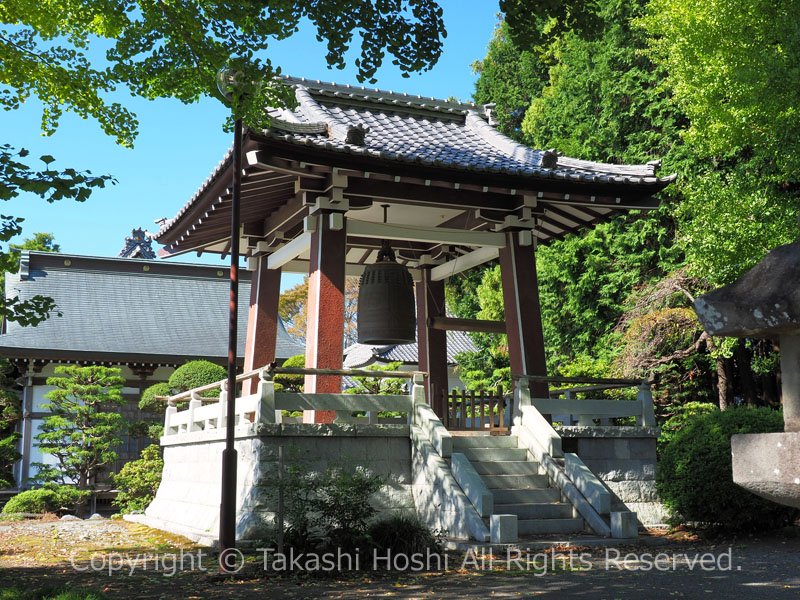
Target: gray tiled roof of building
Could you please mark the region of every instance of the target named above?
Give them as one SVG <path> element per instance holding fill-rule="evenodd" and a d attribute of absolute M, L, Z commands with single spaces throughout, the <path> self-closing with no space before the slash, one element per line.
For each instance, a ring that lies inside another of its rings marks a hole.
<path fill-rule="evenodd" d="M 149 260 L 92 257 L 23 251 L 20 272 L 6 275 L 6 297 L 18 296 L 23 300 L 39 295 L 55 298 L 61 317 L 53 316 L 35 327 L 24 327 L 9 321 L 5 334 L 0 335 L 0 355 L 7 357 L 76 358 L 97 360 L 132 357 L 151 362 L 182 362 L 189 358 L 204 358 L 218 361 L 227 357 L 229 289 L 228 270 L 220 266 L 157 262 Z M 250 289 L 249 273 L 243 272 L 240 286 L 238 356 L 243 356 Z M 304 347 L 287 333 L 281 324 L 276 345 L 277 357 L 281 359 L 304 352 Z"/>
<path fill-rule="evenodd" d="M 374 346 L 362 344 L 353 344 L 344 351 L 344 368 L 358 368 L 366 365 L 376 359 L 382 362 L 393 362 L 398 361 L 408 364 L 418 364 L 418 355 L 419 351 L 417 342 L 410 344 L 383 346 Z M 459 352 L 473 351 L 477 350 L 467 333 L 459 331 L 447 331 L 447 362 L 452 365 L 456 362 L 455 357 Z"/>
<path fill-rule="evenodd" d="M 298 105 L 293 111 L 269 109 L 271 128 L 260 133 L 269 138 L 306 147 L 402 163 L 478 172 L 582 183 L 653 187 L 655 192 L 676 178 L 675 174 L 665 177 L 655 176 L 661 161 L 632 165 L 602 163 L 561 156 L 552 151 L 537 150 L 519 144 L 493 128 L 490 107 L 392 92 L 284 76 L 284 83 L 295 88 Z M 156 237 L 165 234 L 206 190 L 230 161 L 230 149 L 195 194 L 172 219 L 165 221 Z"/>

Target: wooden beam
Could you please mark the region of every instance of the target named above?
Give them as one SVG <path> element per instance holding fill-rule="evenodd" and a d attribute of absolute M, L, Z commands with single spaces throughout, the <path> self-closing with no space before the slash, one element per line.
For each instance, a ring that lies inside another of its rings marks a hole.
<path fill-rule="evenodd" d="M 438 330 L 448 330 L 474 332 L 502 334 L 506 334 L 506 325 L 505 321 L 497 321 L 470 319 L 465 319 L 437 316 L 428 318 L 428 327 Z"/>
<path fill-rule="evenodd" d="M 468 231 L 453 229 L 412 225 L 387 224 L 367 222 L 349 219 L 347 227 L 348 233 L 357 236 L 382 239 L 399 239 L 411 241 L 464 245 L 471 246 L 489 246 L 499 248 L 505 246 L 505 236 L 501 233 L 478 231 Z"/>
<path fill-rule="evenodd" d="M 297 237 L 280 248 L 268 256 L 267 260 L 269 269 L 276 269 L 282 267 L 310 248 L 312 237 L 312 232 L 304 232 Z"/>
<path fill-rule="evenodd" d="M 299 166 L 292 161 L 274 156 L 263 150 L 252 150 L 246 153 L 247 161 L 249 165 L 276 172 L 306 177 L 323 179 L 325 176 L 321 174 L 315 173 L 307 166 Z"/>
<path fill-rule="evenodd" d="M 286 263 L 282 267 L 282 272 L 289 273 L 297 273 L 308 274 L 310 261 L 301 259 L 293 259 Z M 347 263 L 345 266 L 345 273 L 346 277 L 360 277 L 363 273 L 367 265 L 361 264 Z M 421 273 L 420 269 L 407 267 L 414 281 L 421 281 Z"/>
<path fill-rule="evenodd" d="M 275 210 L 264 220 L 263 232 L 264 238 L 271 235 L 278 231 L 287 231 L 301 222 L 303 218 L 309 214 L 308 206 L 304 202 L 303 193 L 301 192 L 284 204 L 280 206 Z"/>
<path fill-rule="evenodd" d="M 475 250 L 464 255 L 460 256 L 453 260 L 437 266 L 432 269 L 431 274 L 431 280 L 436 281 L 443 280 L 453 275 L 470 269 L 499 257 L 499 248 L 487 247 Z"/>
<path fill-rule="evenodd" d="M 439 206 L 464 209 L 485 207 L 489 205 L 499 210 L 512 210 L 517 202 L 513 196 L 488 192 L 476 192 L 460 189 L 409 184 L 405 183 L 399 184 L 392 181 L 383 181 L 375 179 L 368 179 L 350 178 L 344 196 L 355 197 L 367 197 L 377 200 L 388 200 L 398 202 L 424 203 L 429 206 Z"/>

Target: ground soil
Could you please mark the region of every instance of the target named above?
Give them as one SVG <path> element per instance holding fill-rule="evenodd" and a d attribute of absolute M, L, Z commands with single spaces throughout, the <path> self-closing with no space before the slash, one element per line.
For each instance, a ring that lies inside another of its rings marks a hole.
<path fill-rule="evenodd" d="M 800 597 L 800 530 L 795 528 L 764 536 L 737 538 L 729 536 L 714 540 L 679 531 L 664 536 L 664 544 L 602 548 L 571 548 L 564 547 L 509 563 L 504 555 L 492 557 L 449 554 L 447 569 L 416 573 L 374 571 L 369 568 L 356 572 L 338 573 L 279 572 L 272 568 L 264 571 L 263 553 L 246 553 L 242 570 L 235 577 L 219 577 L 213 553 L 182 538 L 121 520 L 67 521 L 46 520 L 0 521 L 0 588 L 12 586 L 27 589 L 59 585 L 102 592 L 113 599 L 221 599 L 334 598 L 353 599 L 376 597 L 407 598 L 554 598 L 574 597 L 589 599 L 732 598 L 763 600 Z M 653 561 L 659 552 L 662 556 L 656 568 Z"/>

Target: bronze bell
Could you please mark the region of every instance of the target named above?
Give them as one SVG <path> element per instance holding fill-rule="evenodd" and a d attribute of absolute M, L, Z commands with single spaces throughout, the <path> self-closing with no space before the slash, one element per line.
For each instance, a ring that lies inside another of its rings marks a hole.
<path fill-rule="evenodd" d="M 413 279 L 406 267 L 396 262 L 394 253 L 387 240 L 384 240 L 376 264 L 367 265 L 360 279 L 357 312 L 358 343 L 376 345 L 392 345 L 413 343 L 416 338 L 416 321 Z"/>

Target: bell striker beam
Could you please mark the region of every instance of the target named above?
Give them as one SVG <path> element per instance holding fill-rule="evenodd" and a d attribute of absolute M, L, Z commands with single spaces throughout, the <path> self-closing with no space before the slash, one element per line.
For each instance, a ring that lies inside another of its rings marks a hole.
<path fill-rule="evenodd" d="M 448 383 L 447 366 L 447 346 L 446 331 L 431 328 L 428 324 L 430 318 L 444 316 L 445 297 L 444 290 L 444 281 L 432 281 L 432 271 L 431 267 L 421 268 L 421 280 L 415 285 L 417 310 L 418 362 L 420 371 L 427 373 L 425 377 L 425 394 L 427 402 L 438 416 L 442 418 L 444 411 L 441 394 L 443 390 L 447 390 Z"/>
<path fill-rule="evenodd" d="M 311 239 L 309 272 L 307 330 L 306 335 L 306 368 L 318 368 L 341 369 L 343 360 L 345 269 L 346 245 L 345 217 L 339 212 L 322 211 L 317 214 L 318 223 Z M 304 393 L 341 393 L 341 377 L 306 375 Z M 335 417 L 335 411 L 304 411 L 304 422 L 319 423 L 332 423 Z"/>
<path fill-rule="evenodd" d="M 277 336 L 281 273 L 281 269 L 269 269 L 266 256 L 256 257 L 257 267 L 252 277 L 243 371 L 247 372 L 261 367 L 275 361 L 275 351 Z M 256 392 L 257 380 L 251 379 L 243 383 L 243 395 L 251 394 Z"/>
<path fill-rule="evenodd" d="M 512 374 L 546 375 L 546 365 L 537 275 L 533 246 L 522 246 L 518 232 L 506 232 L 506 245 L 499 252 L 510 363 Z M 531 391 L 535 397 L 548 398 L 548 387 L 546 382 L 532 382 Z"/>

